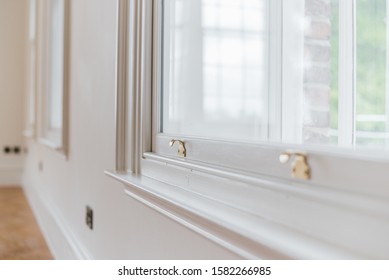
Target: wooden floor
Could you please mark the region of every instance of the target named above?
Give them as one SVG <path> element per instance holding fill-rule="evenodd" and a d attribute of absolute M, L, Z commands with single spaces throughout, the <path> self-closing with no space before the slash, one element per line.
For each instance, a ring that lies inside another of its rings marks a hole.
<path fill-rule="evenodd" d="M 0 187 L 0 260 L 48 260 L 53 258 L 46 244 L 34 217 L 21 188 Z"/>

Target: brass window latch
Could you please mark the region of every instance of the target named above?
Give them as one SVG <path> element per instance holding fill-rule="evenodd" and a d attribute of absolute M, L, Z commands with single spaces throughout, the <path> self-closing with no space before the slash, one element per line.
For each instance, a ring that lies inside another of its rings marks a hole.
<path fill-rule="evenodd" d="M 280 162 L 284 164 L 288 163 L 291 158 L 293 158 L 292 165 L 291 164 L 292 170 L 292 177 L 295 178 L 305 180 L 310 180 L 311 178 L 311 169 L 308 163 L 308 156 L 305 154 L 298 152 L 286 152 L 281 154 L 279 158 Z"/>
<path fill-rule="evenodd" d="M 173 147 L 176 142 L 179 144 L 178 149 L 178 155 L 182 157 L 186 157 L 187 153 L 186 152 L 185 142 L 181 140 L 173 139 L 170 142 L 170 147 Z"/>

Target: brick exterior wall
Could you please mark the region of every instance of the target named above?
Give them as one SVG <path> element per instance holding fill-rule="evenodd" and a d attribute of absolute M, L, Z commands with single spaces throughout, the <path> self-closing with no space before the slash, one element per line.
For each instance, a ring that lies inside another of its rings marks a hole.
<path fill-rule="evenodd" d="M 325 143 L 329 141 L 330 115 L 331 55 L 331 47 L 330 43 L 331 33 L 331 24 L 330 20 L 331 14 L 331 5 L 330 0 L 305 0 L 305 10 L 306 24 L 304 46 L 304 58 L 305 62 L 304 73 L 304 94 L 303 137 L 303 143 Z"/>

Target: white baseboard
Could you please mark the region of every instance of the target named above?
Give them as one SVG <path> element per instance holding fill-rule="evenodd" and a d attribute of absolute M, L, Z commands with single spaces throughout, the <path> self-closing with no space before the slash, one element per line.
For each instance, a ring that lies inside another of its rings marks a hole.
<path fill-rule="evenodd" d="M 25 193 L 32 209 L 50 250 L 54 258 L 58 260 L 86 260 L 93 259 L 77 239 L 65 221 L 63 217 L 57 209 L 50 201 L 31 187 L 24 187 Z"/>
<path fill-rule="evenodd" d="M 0 186 L 13 186 L 17 187 L 21 185 L 21 180 L 23 172 L 23 170 L 21 169 L 12 169 L 8 170 L 4 169 L 0 169 Z"/>

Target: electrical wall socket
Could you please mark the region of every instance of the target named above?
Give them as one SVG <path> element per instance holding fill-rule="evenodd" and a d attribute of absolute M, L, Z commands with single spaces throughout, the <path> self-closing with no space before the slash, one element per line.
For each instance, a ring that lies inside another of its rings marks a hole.
<path fill-rule="evenodd" d="M 3 153 L 9 155 L 13 154 L 14 155 L 18 155 L 22 153 L 22 149 L 21 146 L 4 146 L 3 149 Z"/>
<path fill-rule="evenodd" d="M 42 161 L 39 161 L 38 164 L 38 170 L 41 172 L 43 172 L 44 168 L 44 165 Z"/>
<path fill-rule="evenodd" d="M 87 226 L 92 230 L 93 230 L 93 209 L 91 207 L 87 206 L 86 207 L 86 217 L 85 221 Z"/>

